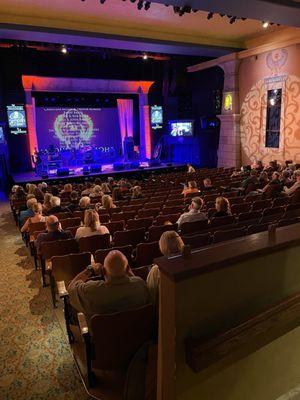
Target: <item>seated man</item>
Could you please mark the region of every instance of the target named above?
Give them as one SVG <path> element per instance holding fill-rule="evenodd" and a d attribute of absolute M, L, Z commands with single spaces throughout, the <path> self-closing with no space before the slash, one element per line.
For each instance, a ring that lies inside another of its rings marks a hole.
<path fill-rule="evenodd" d="M 296 181 L 290 188 L 284 187 L 284 191 L 287 195 L 291 195 L 295 194 L 295 193 L 300 187 L 300 170 L 296 170 L 298 171 L 295 171 L 294 175 L 296 179 Z"/>
<path fill-rule="evenodd" d="M 272 179 L 262 190 L 262 192 L 265 198 L 273 198 L 279 195 L 280 195 L 281 192 L 283 188 L 282 182 L 280 180 L 280 175 L 279 173 L 275 171 L 272 175 Z"/>
<path fill-rule="evenodd" d="M 54 214 L 62 212 L 69 212 L 69 209 L 66 208 L 61 206 L 61 200 L 60 198 L 56 196 L 52 196 L 50 200 L 51 207 L 49 211 L 48 210 L 48 215 Z"/>
<path fill-rule="evenodd" d="M 141 278 L 134 276 L 128 266 L 128 260 L 120 251 L 112 250 L 105 258 L 103 267 L 98 265 L 88 268 L 77 275 L 70 283 L 68 288 L 71 306 L 78 311 L 83 312 L 89 320 L 94 314 L 107 314 L 125 311 L 139 307 L 148 303 L 149 299 L 149 295 L 146 283 Z M 100 275 L 102 272 L 106 280 L 93 280 L 87 281 L 94 275 Z"/>
<path fill-rule="evenodd" d="M 205 220 L 207 219 L 207 215 L 204 213 L 200 211 L 203 205 L 203 201 L 202 198 L 198 197 L 194 197 L 192 200 L 191 204 L 189 207 L 189 211 L 187 212 L 182 214 L 179 218 L 177 222 L 179 228 L 181 227 L 183 223 L 187 222 L 191 222 Z"/>
<path fill-rule="evenodd" d="M 19 224 L 21 228 L 25 222 L 25 219 L 28 218 L 32 217 L 34 216 L 34 212 L 32 209 L 33 204 L 37 203 L 37 199 L 35 197 L 33 198 L 29 198 L 31 199 L 27 200 L 27 209 L 23 211 L 20 212 L 19 217 Z"/>
<path fill-rule="evenodd" d="M 57 217 L 52 215 L 48 217 L 46 221 L 46 225 L 47 233 L 40 233 L 37 237 L 35 245 L 36 245 L 37 253 L 40 254 L 40 248 L 42 243 L 48 241 L 52 241 L 69 239 L 73 237 L 71 233 L 72 232 L 62 230 L 61 226 Z"/>
<path fill-rule="evenodd" d="M 205 178 L 203 181 L 203 192 L 208 192 L 215 189 L 214 188 L 213 186 L 210 178 Z"/>
<path fill-rule="evenodd" d="M 186 172 L 189 173 L 195 173 L 196 172 L 194 167 L 190 164 L 187 164 L 188 171 Z"/>
<path fill-rule="evenodd" d="M 252 169 L 249 176 L 243 180 L 242 184 L 241 184 L 243 191 L 247 194 L 252 191 L 254 191 L 257 187 L 258 183 L 257 172 L 255 169 Z"/>

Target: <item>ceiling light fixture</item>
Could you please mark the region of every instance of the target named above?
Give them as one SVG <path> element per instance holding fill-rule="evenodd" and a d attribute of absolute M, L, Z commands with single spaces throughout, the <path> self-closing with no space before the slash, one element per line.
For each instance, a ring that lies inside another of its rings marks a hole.
<path fill-rule="evenodd" d="M 142 60 L 147 60 L 148 58 L 148 56 L 145 52 L 142 57 L 144 59 Z"/>
<path fill-rule="evenodd" d="M 64 44 L 61 48 L 61 52 L 64 54 L 67 54 L 68 52 L 68 50 L 66 46 Z"/>
<path fill-rule="evenodd" d="M 262 22 L 262 26 L 265 30 L 266 29 L 269 27 L 269 22 L 265 21 Z"/>

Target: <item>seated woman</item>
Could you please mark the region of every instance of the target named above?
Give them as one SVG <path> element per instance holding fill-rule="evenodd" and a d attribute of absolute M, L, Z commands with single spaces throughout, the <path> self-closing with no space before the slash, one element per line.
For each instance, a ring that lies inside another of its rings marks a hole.
<path fill-rule="evenodd" d="M 185 187 L 182 192 L 182 195 L 183 193 L 185 197 L 187 194 L 194 193 L 198 193 L 199 191 L 198 187 L 197 189 L 197 185 L 196 181 L 189 181 L 188 183 L 188 187 Z"/>
<path fill-rule="evenodd" d="M 73 190 L 72 185 L 71 183 L 68 183 L 64 185 L 64 189 L 61 191 L 61 195 L 68 194 L 70 194 L 72 191 Z"/>
<path fill-rule="evenodd" d="M 46 217 L 42 215 L 43 209 L 41 203 L 34 203 L 31 208 L 34 214 L 32 217 L 28 218 L 22 227 L 21 230 L 22 233 L 30 231 L 29 230 L 30 224 L 35 223 L 41 222 L 45 222 L 46 221 Z"/>
<path fill-rule="evenodd" d="M 90 193 L 89 197 L 93 198 L 97 197 L 101 197 L 103 194 L 101 187 L 102 186 L 97 185 L 96 184 L 93 188 L 92 192 Z"/>
<path fill-rule="evenodd" d="M 94 210 L 90 209 L 85 211 L 84 218 L 84 226 L 78 228 L 76 232 L 75 239 L 79 240 L 80 238 L 89 236 L 98 235 L 109 234 L 107 227 L 101 225 L 100 223 L 99 214 Z"/>
<path fill-rule="evenodd" d="M 134 186 L 132 190 L 132 197 L 130 198 L 134 199 L 138 199 L 143 197 L 142 192 L 142 190 L 140 186 Z"/>
<path fill-rule="evenodd" d="M 38 201 L 43 201 L 44 199 L 44 194 L 42 190 L 37 187 L 34 189 L 34 193 L 33 193 L 35 197 Z"/>
<path fill-rule="evenodd" d="M 89 208 L 90 204 L 90 198 L 87 196 L 83 196 L 80 200 L 79 202 L 79 206 L 78 210 L 81 211 L 83 211 Z"/>
<path fill-rule="evenodd" d="M 44 198 L 43 208 L 43 212 L 47 214 L 48 212 L 52 207 L 50 201 L 52 197 L 52 194 L 50 193 L 45 193 Z"/>
<path fill-rule="evenodd" d="M 220 196 L 216 198 L 215 206 L 216 210 L 212 217 L 219 217 L 230 216 L 231 214 L 230 204 L 227 198 Z"/>
<path fill-rule="evenodd" d="M 102 183 L 101 188 L 101 189 L 104 195 L 105 194 L 110 194 L 111 192 L 110 188 L 108 184 L 109 183 Z"/>
<path fill-rule="evenodd" d="M 104 209 L 108 211 L 106 212 L 109 212 L 111 208 L 116 208 L 115 203 L 114 205 L 113 200 L 110 195 L 103 195 L 102 198 L 102 206 L 99 207 L 99 209 Z"/>
<path fill-rule="evenodd" d="M 159 247 L 162 254 L 167 257 L 181 253 L 184 247 L 184 243 L 178 233 L 174 231 L 165 231 L 161 236 L 159 242 Z M 148 275 L 147 280 L 147 285 L 149 290 L 151 303 L 157 304 L 158 297 L 159 283 L 160 275 L 158 267 L 155 263 L 151 269 Z"/>

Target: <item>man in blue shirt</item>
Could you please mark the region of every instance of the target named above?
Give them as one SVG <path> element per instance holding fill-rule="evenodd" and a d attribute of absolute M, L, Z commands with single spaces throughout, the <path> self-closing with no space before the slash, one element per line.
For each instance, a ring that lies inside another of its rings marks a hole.
<path fill-rule="evenodd" d="M 28 218 L 32 217 L 34 214 L 32 207 L 34 203 L 37 203 L 37 199 L 36 198 L 32 198 L 28 200 L 27 201 L 27 210 L 21 211 L 19 215 L 19 226 L 22 227 L 25 222 L 25 219 Z"/>

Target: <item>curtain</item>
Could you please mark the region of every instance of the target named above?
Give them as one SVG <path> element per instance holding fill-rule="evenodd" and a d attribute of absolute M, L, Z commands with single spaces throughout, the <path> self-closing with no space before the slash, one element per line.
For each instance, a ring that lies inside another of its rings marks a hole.
<path fill-rule="evenodd" d="M 117 99 L 117 101 L 119 120 L 120 128 L 122 143 L 123 144 L 124 139 L 127 137 L 133 137 L 133 100 L 131 99 Z"/>

